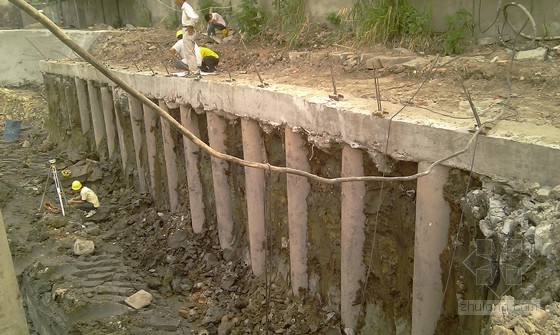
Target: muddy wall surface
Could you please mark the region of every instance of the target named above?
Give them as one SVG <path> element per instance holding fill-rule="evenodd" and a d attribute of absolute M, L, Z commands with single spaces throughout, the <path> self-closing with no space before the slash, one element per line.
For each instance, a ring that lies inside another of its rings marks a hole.
<path fill-rule="evenodd" d="M 14 6 L 6 0 L 2 0 L 0 3 L 0 29 L 9 29 L 20 28 L 22 24 L 22 19 L 19 10 Z"/>

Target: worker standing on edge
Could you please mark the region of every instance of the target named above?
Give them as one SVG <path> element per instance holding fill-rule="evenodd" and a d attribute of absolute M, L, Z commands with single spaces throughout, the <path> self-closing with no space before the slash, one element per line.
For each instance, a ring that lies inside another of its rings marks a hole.
<path fill-rule="evenodd" d="M 188 77 L 200 77 L 200 72 L 197 65 L 195 51 L 195 42 L 196 32 L 195 25 L 198 19 L 198 15 L 195 12 L 191 5 L 184 0 L 175 0 L 176 5 L 181 6 L 182 17 L 181 19 L 183 30 L 183 41 L 188 67 L 191 73 Z"/>
<path fill-rule="evenodd" d="M 80 181 L 76 180 L 72 183 L 71 189 L 75 191 L 81 193 L 77 196 L 69 199 L 68 202 L 70 204 L 77 204 L 76 208 L 87 212 L 86 217 L 88 218 L 94 215 L 97 211 L 100 205 L 97 195 L 89 188 L 82 185 Z"/>

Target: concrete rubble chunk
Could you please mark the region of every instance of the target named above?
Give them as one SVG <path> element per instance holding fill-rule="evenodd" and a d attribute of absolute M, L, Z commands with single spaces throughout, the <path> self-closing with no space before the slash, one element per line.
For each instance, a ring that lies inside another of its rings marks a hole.
<path fill-rule="evenodd" d="M 222 318 L 225 316 L 225 312 L 222 308 L 215 306 L 208 309 L 201 323 L 202 326 L 206 326 L 210 324 L 215 324 L 219 322 L 221 322 Z"/>
<path fill-rule="evenodd" d="M 486 219 L 490 221 L 491 222 L 493 227 L 494 227 L 499 224 L 505 219 L 506 215 L 503 209 L 504 208 L 504 204 L 500 200 L 494 199 L 490 199 L 489 204 L 489 208 L 488 213 Z"/>
<path fill-rule="evenodd" d="M 527 238 L 530 242 L 534 242 L 534 237 L 536 229 L 536 227 L 532 226 L 526 230 L 524 234 L 525 238 Z"/>
<path fill-rule="evenodd" d="M 86 240 L 78 239 L 74 242 L 72 249 L 72 251 L 76 256 L 91 254 L 93 253 L 95 249 L 94 242 L 90 240 Z"/>
<path fill-rule="evenodd" d="M 365 63 L 368 60 L 376 57 L 377 54 L 375 53 L 363 53 L 361 54 L 360 55 L 360 61 L 361 63 Z"/>
<path fill-rule="evenodd" d="M 511 219 L 506 219 L 502 228 L 502 233 L 505 235 L 510 235 L 511 232 L 516 228 L 517 224 L 517 222 Z"/>
<path fill-rule="evenodd" d="M 498 325 L 497 325 L 493 327 L 491 333 L 493 335 L 514 335 L 515 333 L 511 330 L 502 326 Z"/>
<path fill-rule="evenodd" d="M 535 334 L 537 331 L 537 327 L 531 322 L 524 318 L 522 318 L 518 320 L 518 325 L 522 327 L 527 333 L 531 334 Z M 517 325 L 515 328 L 516 328 L 517 331 Z"/>
<path fill-rule="evenodd" d="M 484 46 L 489 45 L 501 43 L 499 37 L 495 36 L 488 36 L 490 37 L 485 37 L 478 39 L 477 44 L 480 46 Z"/>
<path fill-rule="evenodd" d="M 557 185 L 551 190 L 549 196 L 554 199 L 556 200 L 560 200 L 560 185 Z"/>
<path fill-rule="evenodd" d="M 526 309 L 529 310 L 529 317 L 531 318 L 533 322 L 539 323 L 547 321 L 549 318 L 549 313 L 545 310 L 542 309 L 535 306 L 529 306 L 531 307 Z"/>
<path fill-rule="evenodd" d="M 141 290 L 125 299 L 125 303 L 131 307 L 137 310 L 138 310 L 151 304 L 153 297 L 149 292 L 142 290 Z"/>
<path fill-rule="evenodd" d="M 541 188 L 536 191 L 535 200 L 539 201 L 540 202 L 544 202 L 548 200 L 551 192 L 551 190 L 546 188 Z"/>
<path fill-rule="evenodd" d="M 484 236 L 487 238 L 493 235 L 494 233 L 493 227 L 490 221 L 486 220 L 480 220 L 479 223 L 479 227 Z"/>
<path fill-rule="evenodd" d="M 365 59 L 363 54 L 362 56 L 362 62 L 366 61 L 365 62 L 366 69 L 385 68 L 402 64 L 415 60 L 418 57 L 409 56 L 403 57 L 405 56 L 398 57 L 382 56 L 378 56 Z"/>
<path fill-rule="evenodd" d="M 515 59 L 520 60 L 529 59 L 533 59 L 542 61 L 546 60 L 546 58 L 548 53 L 548 49 L 543 47 L 542 47 L 537 48 L 532 50 L 518 51 L 515 56 Z"/>
<path fill-rule="evenodd" d="M 420 70 L 431 62 L 431 60 L 426 58 L 417 58 L 412 60 L 411 60 L 402 64 L 406 69 L 415 70 Z"/>
<path fill-rule="evenodd" d="M 543 256 L 549 256 L 551 252 L 552 246 L 553 241 L 551 236 L 552 230 L 552 224 L 544 224 L 536 227 L 534 236 L 535 246 L 536 251 L 540 253 Z"/>

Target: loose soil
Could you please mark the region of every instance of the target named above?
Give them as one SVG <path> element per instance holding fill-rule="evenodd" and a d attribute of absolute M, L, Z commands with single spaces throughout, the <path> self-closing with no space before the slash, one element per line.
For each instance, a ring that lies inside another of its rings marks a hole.
<path fill-rule="evenodd" d="M 309 90 L 328 100 L 329 95 L 334 95 L 333 76 L 337 93 L 343 96 L 350 109 L 353 102 L 362 99 L 376 101 L 374 74 L 361 59 L 370 55 L 382 57 L 409 57 L 419 62 L 416 66 L 386 63 L 383 68 L 377 69 L 383 113 L 378 113 L 390 117 L 403 105 L 418 107 L 404 109 L 399 115 L 421 123 L 444 125 L 456 128 L 472 128 L 476 123 L 463 87 L 464 82 L 482 122 L 492 119 L 503 111 L 501 121 L 493 125 L 491 135 L 557 146 L 560 142 L 557 137 L 560 119 L 556 110 L 560 104 L 560 94 L 557 89 L 560 83 L 560 66 L 554 44 L 541 45 L 550 49 L 546 60 L 528 59 L 512 60 L 510 51 L 499 44 L 473 48 L 469 53 L 458 56 L 442 56 L 435 62 L 436 56 L 417 53 L 401 48 L 390 49 L 380 45 L 358 47 L 351 43 L 328 45 L 328 31 L 311 31 L 304 39 L 306 46 L 296 49 L 287 47 L 278 34 L 270 34 L 259 40 L 241 42 L 241 34 L 235 34 L 219 45 L 201 35 L 198 40 L 199 45 L 207 46 L 221 55 L 217 76 L 205 76 L 203 80 L 223 82 L 232 78 L 241 83 L 283 87 L 294 91 Z M 168 49 L 175 43 L 174 31 L 157 28 L 118 31 L 106 34 L 91 51 L 93 55 L 113 68 L 162 75 L 175 72 Z M 390 108 L 384 104 L 393 104 L 398 108 Z"/>

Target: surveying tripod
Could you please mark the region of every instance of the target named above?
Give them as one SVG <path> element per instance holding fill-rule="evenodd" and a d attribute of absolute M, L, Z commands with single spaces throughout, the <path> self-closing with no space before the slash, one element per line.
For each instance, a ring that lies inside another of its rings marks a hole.
<path fill-rule="evenodd" d="M 56 191 L 61 209 L 61 212 L 64 217 L 65 215 L 65 211 L 64 206 L 65 200 L 66 200 L 63 192 L 63 188 L 61 186 L 56 165 L 56 159 L 52 159 L 48 161 L 50 165 L 50 173 L 48 174 L 41 202 L 42 207 L 47 187 L 49 183 L 50 176 L 52 175 L 55 185 Z"/>

